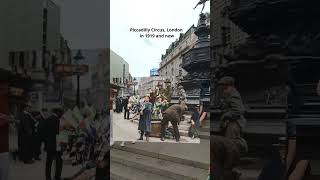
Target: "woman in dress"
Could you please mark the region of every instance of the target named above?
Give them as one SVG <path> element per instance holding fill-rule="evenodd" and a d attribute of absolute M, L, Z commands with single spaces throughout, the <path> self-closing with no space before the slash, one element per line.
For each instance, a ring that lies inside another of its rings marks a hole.
<path fill-rule="evenodd" d="M 152 103 L 150 101 L 150 95 L 149 97 L 148 95 L 144 97 L 144 103 L 142 111 L 141 110 L 142 117 L 141 126 L 139 122 L 139 130 L 144 132 L 144 133 L 146 137 L 146 141 L 149 142 L 149 137 L 151 130 L 152 111 Z"/>

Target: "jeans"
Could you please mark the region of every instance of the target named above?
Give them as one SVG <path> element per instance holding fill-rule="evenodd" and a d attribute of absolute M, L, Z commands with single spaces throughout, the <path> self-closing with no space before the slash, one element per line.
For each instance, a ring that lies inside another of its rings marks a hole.
<path fill-rule="evenodd" d="M 9 153 L 7 152 L 3 153 L 0 153 L 0 180 L 8 180 L 9 163 Z"/>

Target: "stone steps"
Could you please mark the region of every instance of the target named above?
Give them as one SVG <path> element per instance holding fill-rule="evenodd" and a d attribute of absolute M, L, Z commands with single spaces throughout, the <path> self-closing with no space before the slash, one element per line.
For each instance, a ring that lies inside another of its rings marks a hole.
<path fill-rule="evenodd" d="M 142 170 L 132 167 L 115 162 L 112 162 L 112 164 L 110 168 L 110 178 L 113 180 L 130 180 L 134 179 L 137 180 L 143 179 L 162 180 L 173 180 L 173 179 L 162 176 L 157 175 L 144 170 Z"/>
<path fill-rule="evenodd" d="M 111 166 L 113 166 L 113 163 L 124 165 L 138 169 L 141 171 L 144 171 L 157 176 L 163 176 L 170 179 L 184 179 L 197 180 L 197 179 L 201 180 L 206 179 L 208 174 L 208 170 L 198 168 L 182 164 L 151 157 L 138 154 L 126 151 L 116 149 L 112 149 L 111 154 L 111 162 L 112 162 Z M 115 170 L 111 170 L 116 167 L 110 169 L 112 174 L 116 174 Z M 146 177 L 144 179 L 151 179 Z M 129 179 L 135 179 L 134 177 Z"/>
<path fill-rule="evenodd" d="M 157 143 L 148 144 L 141 144 L 143 143 L 132 145 L 127 145 L 123 147 L 120 146 L 120 143 L 116 142 L 113 146 L 113 149 L 118 150 L 125 151 L 145 156 L 153 158 L 155 158 L 185 165 L 206 170 L 207 170 L 210 164 L 209 163 L 209 156 L 208 154 L 208 159 L 204 162 L 199 160 L 199 159 L 194 157 L 190 157 L 190 153 L 191 152 L 192 154 L 192 150 L 191 147 L 194 147 L 201 146 L 201 144 L 205 144 L 205 146 L 199 147 L 198 151 L 194 151 L 193 153 L 198 153 L 205 152 L 209 154 L 211 152 L 209 151 L 210 145 L 208 140 L 204 140 L 197 144 L 182 144 L 184 145 L 179 144 L 179 145 L 175 144 L 166 144 L 162 146 L 171 146 L 169 147 L 165 151 L 161 151 L 158 149 L 160 149 L 161 144 Z M 176 145 L 178 151 L 176 152 L 177 154 L 172 154 L 173 150 L 175 150 L 175 145 Z M 184 150 L 188 150 L 186 149 L 190 147 L 190 152 L 184 152 L 182 151 Z M 152 149 L 156 149 L 159 150 L 159 151 L 155 151 Z M 186 158 L 186 156 L 189 156 L 189 159 Z M 179 146 L 181 145 L 181 149 L 177 146 Z M 204 148 L 209 148 L 207 149 L 202 149 Z M 180 155 L 177 153 L 181 153 L 181 155 Z M 181 156 L 184 154 L 185 154 L 185 156 Z"/>

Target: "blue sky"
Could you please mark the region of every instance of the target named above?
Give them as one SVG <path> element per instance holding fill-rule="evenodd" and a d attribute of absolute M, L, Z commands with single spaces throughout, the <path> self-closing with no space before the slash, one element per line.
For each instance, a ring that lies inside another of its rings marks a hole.
<path fill-rule="evenodd" d="M 161 59 L 161 55 L 164 54 L 169 45 L 179 37 L 179 33 L 165 33 L 175 35 L 175 38 L 165 38 L 161 39 L 157 38 L 150 39 L 146 38 L 140 38 L 138 33 L 130 32 L 130 28 L 181 28 L 185 32 L 194 24 L 196 26 L 202 6 L 198 6 L 194 11 L 193 9 L 198 2 L 198 0 L 110 0 L 111 9 L 110 36 L 111 40 L 110 45 L 112 50 L 124 58 L 130 64 L 130 72 L 133 77 L 139 77 L 148 76 L 151 68 L 158 67 Z M 209 12 L 209 2 L 207 2 L 204 12 Z"/>

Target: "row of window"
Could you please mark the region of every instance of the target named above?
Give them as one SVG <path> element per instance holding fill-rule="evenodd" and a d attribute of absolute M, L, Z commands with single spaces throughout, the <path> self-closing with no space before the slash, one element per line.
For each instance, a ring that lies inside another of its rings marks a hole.
<path fill-rule="evenodd" d="M 41 67 L 43 67 L 48 68 L 50 64 L 51 65 L 58 63 L 58 60 L 56 56 L 54 55 L 50 56 L 47 60 L 46 62 L 42 62 L 42 58 L 41 53 L 40 51 L 20 51 L 18 52 L 9 52 L 9 64 L 12 68 L 31 69 L 35 69 Z M 52 65 L 52 69 L 53 71 L 53 67 Z"/>

